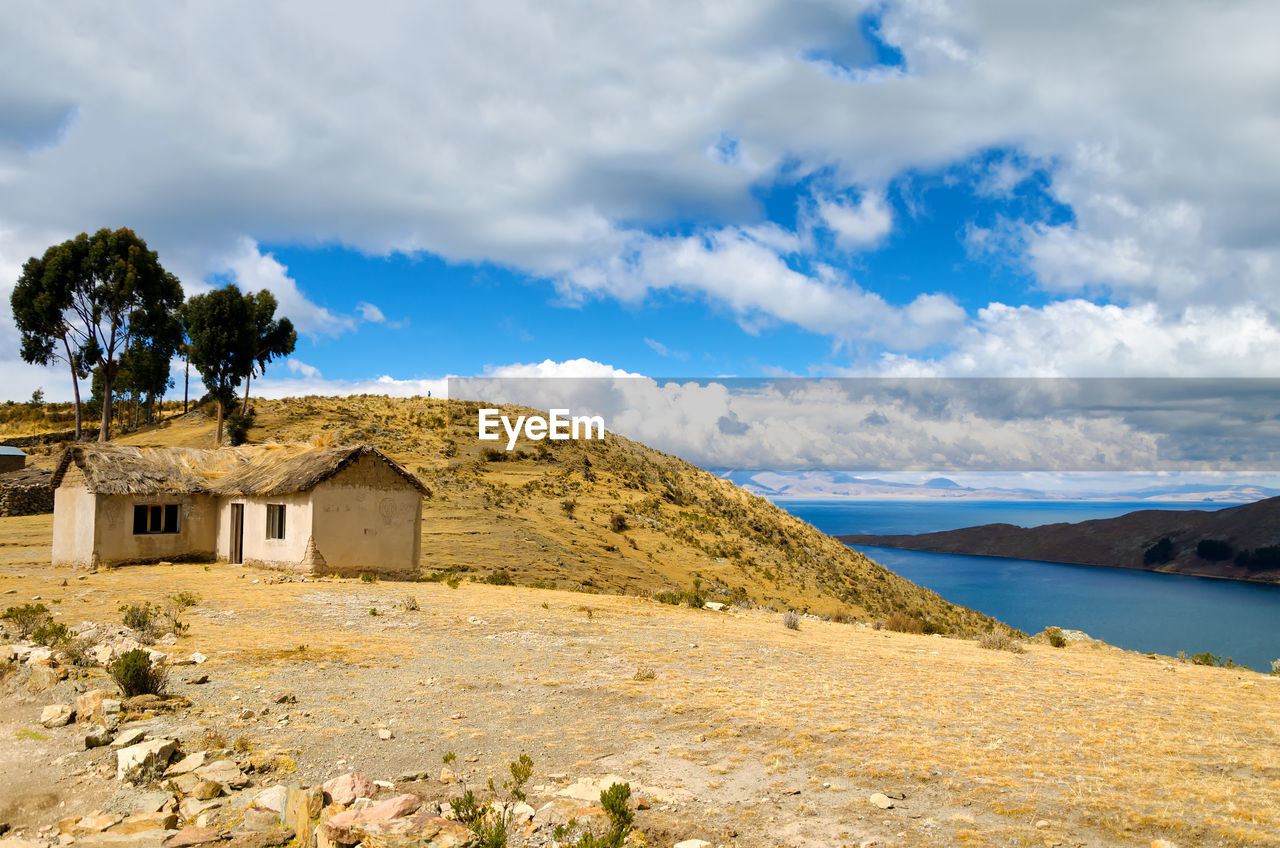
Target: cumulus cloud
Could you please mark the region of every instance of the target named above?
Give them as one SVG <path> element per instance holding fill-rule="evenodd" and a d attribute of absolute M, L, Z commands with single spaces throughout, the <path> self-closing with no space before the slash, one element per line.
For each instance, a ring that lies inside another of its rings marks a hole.
<path fill-rule="evenodd" d="M 356 307 L 362 320 L 373 323 L 382 323 L 386 321 L 385 316 L 381 309 L 372 303 L 364 302 L 359 302 Z"/>
<path fill-rule="evenodd" d="M 396 3 L 351 10 L 337 3 L 309 4 L 305 24 L 286 9 L 244 1 L 197 8 L 156 2 L 134 7 L 145 29 L 107 7 L 60 8 L 31 3 L 6 19 L 0 51 L 22 74 L 0 75 L 0 112 L 0 229 L 24 244 L 45 244 L 99 224 L 135 226 L 191 281 L 230 268 L 246 285 L 273 288 L 306 333 L 332 336 L 355 321 L 308 301 L 278 263 L 255 242 L 338 243 L 376 254 L 427 251 L 453 261 L 492 261 L 573 290 L 630 300 L 674 288 L 729 310 L 748 328 L 781 321 L 844 340 L 870 339 L 901 353 L 945 340 L 963 316 L 942 294 L 896 309 L 836 273 L 799 271 L 792 254 L 811 249 L 786 231 L 765 231 L 757 189 L 823 172 L 823 221 L 846 250 L 876 245 L 894 224 L 876 189 L 909 172 L 949 167 L 997 147 L 1018 152 L 984 181 L 986 192 L 1007 192 L 1021 180 L 1021 162 L 1047 163 L 1049 193 L 1072 212 L 1070 222 L 1012 221 L 999 249 L 1016 254 L 1055 297 L 1103 296 L 1127 309 L 1155 303 L 1165 327 L 1192 308 L 1246 309 L 1272 327 L 1280 307 L 1280 141 L 1276 132 L 1279 6 L 1260 0 L 1227 5 L 1178 0 L 1136 9 L 1115 4 L 831 0 L 797 7 L 779 0 L 694 4 L 673 1 L 620 6 L 604 16 L 586 7 Z M 880 14 L 879 34 L 904 57 L 901 68 L 877 68 L 855 21 L 870 9 Z M 672 236 L 664 226 L 689 219 L 709 222 L 702 233 Z M 971 329 L 1008 326 L 986 314 Z"/>
<path fill-rule="evenodd" d="M 288 275 L 288 269 L 270 253 L 262 253 L 254 239 L 244 238 L 239 240 L 235 250 L 224 258 L 224 269 L 241 289 L 247 292 L 266 290 L 271 292 L 278 301 L 278 314 L 289 317 L 299 331 L 313 336 L 326 335 L 337 335 L 355 328 L 355 320 L 348 316 L 338 315 L 308 299 L 300 290 L 296 281 Z M 370 303 L 361 305 L 375 309 Z"/>

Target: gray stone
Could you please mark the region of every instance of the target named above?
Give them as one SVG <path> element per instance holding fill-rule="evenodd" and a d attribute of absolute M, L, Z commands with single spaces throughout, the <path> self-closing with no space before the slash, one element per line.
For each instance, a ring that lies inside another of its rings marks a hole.
<path fill-rule="evenodd" d="M 112 742 L 113 736 L 111 731 L 103 725 L 91 725 L 85 732 L 83 739 L 85 749 L 89 749 L 107 746 Z"/>
<path fill-rule="evenodd" d="M 142 728 L 131 728 L 120 733 L 112 743 L 112 747 L 117 748 L 123 748 L 135 745 L 146 739 L 147 731 Z"/>
<path fill-rule="evenodd" d="M 276 785 L 265 789 L 254 796 L 252 800 L 253 806 L 264 809 L 270 810 L 278 814 L 282 814 L 286 805 L 288 790 L 282 785 Z"/>
<path fill-rule="evenodd" d="M 214 761 L 198 768 L 193 772 L 200 778 L 218 783 L 229 789 L 237 789 L 248 785 L 249 781 L 234 762 L 226 759 Z"/>
<path fill-rule="evenodd" d="M 136 767 L 166 766 L 178 747 L 174 740 L 164 739 L 154 739 L 120 749 L 117 753 L 117 780 L 124 780 L 129 771 Z"/>

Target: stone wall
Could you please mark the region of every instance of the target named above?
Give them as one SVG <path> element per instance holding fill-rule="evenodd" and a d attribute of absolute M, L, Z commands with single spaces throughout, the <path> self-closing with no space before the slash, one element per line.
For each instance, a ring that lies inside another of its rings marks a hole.
<path fill-rule="evenodd" d="M 54 495 L 50 484 L 51 472 L 43 469 L 26 469 L 0 474 L 0 516 L 14 516 L 53 513 Z"/>

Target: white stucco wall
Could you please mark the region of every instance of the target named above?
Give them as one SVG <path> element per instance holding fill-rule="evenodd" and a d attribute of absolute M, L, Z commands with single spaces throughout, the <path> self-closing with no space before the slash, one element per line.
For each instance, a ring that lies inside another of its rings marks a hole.
<path fill-rule="evenodd" d="M 231 552 L 231 505 L 237 503 L 244 505 L 242 561 L 246 564 L 263 566 L 307 573 L 311 571 L 306 562 L 306 557 L 312 524 L 311 498 L 309 492 L 269 497 L 220 497 L 218 508 L 217 559 L 229 560 Z M 268 504 L 283 504 L 285 509 L 285 539 L 266 539 L 266 514 Z"/>
<path fill-rule="evenodd" d="M 211 495 L 155 494 L 151 495 L 96 495 L 95 543 L 99 564 L 113 564 L 181 559 L 214 559 L 215 507 Z M 179 504 L 179 532 L 175 534 L 133 534 L 134 506 Z"/>
<path fill-rule="evenodd" d="M 54 493 L 54 507 L 52 557 L 52 564 L 77 567 L 91 567 L 94 563 L 95 497 L 88 490 L 82 472 L 73 464 Z"/>
<path fill-rule="evenodd" d="M 422 494 L 380 460 L 366 456 L 315 488 L 312 497 L 315 514 L 315 543 L 326 564 L 322 572 L 348 575 L 371 573 L 387 576 L 412 577 L 419 573 Z"/>

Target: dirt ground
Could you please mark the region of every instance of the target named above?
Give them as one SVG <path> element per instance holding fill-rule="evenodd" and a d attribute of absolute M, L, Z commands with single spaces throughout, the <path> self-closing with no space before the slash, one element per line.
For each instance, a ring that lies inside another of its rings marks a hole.
<path fill-rule="evenodd" d="M 0 520 L 0 608 L 40 599 L 65 623 L 120 622 L 119 607 L 186 589 L 201 597 L 171 655 L 177 660 L 199 650 L 208 662 L 173 668 L 172 689 L 195 703 L 166 726 L 178 736 L 196 737 L 210 729 L 281 755 L 281 781 L 319 781 L 355 767 L 387 781 L 409 772 L 438 773 L 445 753 L 455 752 L 454 768 L 476 787 L 505 775 L 507 763 L 526 752 L 534 760 L 533 803 L 575 778 L 619 774 L 653 802 L 635 821 L 651 847 L 691 838 L 742 846 L 1147 846 L 1161 837 L 1179 846 L 1280 845 L 1280 679 L 1245 670 L 1206 668 L 1104 647 L 1028 645 L 1025 655 L 981 649 L 974 641 L 901 634 L 804 618 L 798 631 L 785 628 L 776 614 L 753 610 L 699 611 L 633 598 L 475 584 L 279 580 L 273 573 L 219 565 L 136 566 L 90 574 L 47 566 L 49 516 Z M 51 695 L 0 684 L 0 767 L 6 781 L 0 817 L 14 829 L 33 828 L 104 806 L 115 786 L 97 772 L 109 753 L 73 750 L 74 728 L 43 729 L 36 719 Z M 892 809 L 879 809 L 868 800 L 877 791 L 895 800 Z"/>

